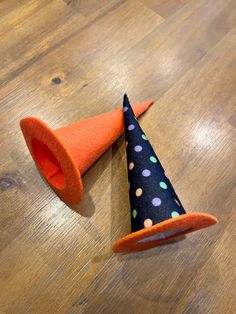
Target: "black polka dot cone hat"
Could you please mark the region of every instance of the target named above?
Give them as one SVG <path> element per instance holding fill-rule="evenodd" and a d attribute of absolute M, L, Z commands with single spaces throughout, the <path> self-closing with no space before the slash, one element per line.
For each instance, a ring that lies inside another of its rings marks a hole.
<path fill-rule="evenodd" d="M 114 252 L 128 252 L 148 249 L 185 234 L 216 224 L 218 221 L 214 216 L 204 213 L 186 213 L 186 212 L 171 183 L 165 174 L 165 171 L 135 116 L 129 102 L 127 95 L 125 95 L 123 104 L 125 135 L 128 174 L 128 178 L 130 186 L 129 192 L 131 216 L 131 225 L 132 233 L 115 242 L 113 249 Z"/>

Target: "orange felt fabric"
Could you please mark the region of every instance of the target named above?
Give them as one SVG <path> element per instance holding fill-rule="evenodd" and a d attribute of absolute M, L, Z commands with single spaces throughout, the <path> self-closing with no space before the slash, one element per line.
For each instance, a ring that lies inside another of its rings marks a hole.
<path fill-rule="evenodd" d="M 136 232 L 134 232 L 120 239 L 114 243 L 113 247 L 113 251 L 117 253 L 128 253 L 134 251 L 139 251 L 151 248 L 169 241 L 175 238 L 191 232 L 196 231 L 200 229 L 205 228 L 218 223 L 218 220 L 213 216 L 208 214 L 202 213 L 189 213 L 162 222 L 148 228 L 145 228 Z M 168 237 L 147 242 L 139 242 L 141 241 L 155 235 L 179 229 L 184 230 Z"/>
<path fill-rule="evenodd" d="M 115 142 L 121 135 L 124 131 L 123 112 L 121 109 L 117 109 L 110 112 L 105 113 L 89 118 L 59 129 L 55 130 L 55 134 L 65 143 L 69 146 L 75 161 L 80 171 L 81 175 Z M 135 115 L 139 117 L 154 101 L 149 101 L 144 103 L 134 105 L 133 107 Z"/>
<path fill-rule="evenodd" d="M 47 181 L 57 194 L 65 203 L 76 204 L 81 200 L 83 193 L 83 188 L 81 176 L 119 137 L 123 132 L 123 113 L 121 109 L 117 109 L 94 117 L 83 120 L 65 127 L 54 130 L 50 129 L 43 121 L 34 117 L 25 118 L 20 121 L 20 125 L 28 147 L 33 158 L 37 166 Z M 133 108 L 137 117 L 147 110 L 153 102 L 152 100 L 144 103 L 134 105 Z"/>

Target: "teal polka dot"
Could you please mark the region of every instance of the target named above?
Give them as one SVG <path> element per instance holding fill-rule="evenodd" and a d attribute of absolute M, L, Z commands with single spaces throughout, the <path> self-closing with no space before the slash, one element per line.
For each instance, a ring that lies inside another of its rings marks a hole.
<path fill-rule="evenodd" d="M 174 211 L 171 213 L 172 218 L 178 217 L 180 214 L 178 212 Z"/>
<path fill-rule="evenodd" d="M 157 163 L 157 159 L 153 156 L 152 156 L 149 158 L 152 163 Z"/>
<path fill-rule="evenodd" d="M 165 182 L 161 181 L 160 183 L 160 187 L 163 189 L 167 189 L 167 184 Z"/>
<path fill-rule="evenodd" d="M 143 139 L 147 141 L 148 140 L 146 136 L 145 135 L 144 133 L 142 136 Z"/>
<path fill-rule="evenodd" d="M 137 216 L 137 210 L 135 208 L 132 212 L 133 219 L 134 218 L 138 217 Z"/>

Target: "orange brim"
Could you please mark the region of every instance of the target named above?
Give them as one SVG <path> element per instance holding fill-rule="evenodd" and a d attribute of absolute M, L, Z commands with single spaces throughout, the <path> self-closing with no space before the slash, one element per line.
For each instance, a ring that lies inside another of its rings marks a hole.
<path fill-rule="evenodd" d="M 120 239 L 114 243 L 113 247 L 113 251 L 117 253 L 126 253 L 135 251 L 139 251 L 152 248 L 158 245 L 160 245 L 175 238 L 191 232 L 196 231 L 200 229 L 205 228 L 218 223 L 218 220 L 213 216 L 208 214 L 202 213 L 190 213 L 182 215 L 175 218 L 172 218 L 162 222 L 150 227 L 132 233 Z M 153 238 L 158 235 L 161 235 L 158 239 L 147 241 L 148 238 Z M 163 238 L 160 238 L 162 234 L 167 234 L 167 236 Z M 176 233 L 171 234 L 172 231 L 176 231 Z M 168 233 L 172 235 L 168 236 Z"/>
<path fill-rule="evenodd" d="M 46 125 L 43 121 L 34 117 L 28 117 L 30 118 L 25 118 L 20 121 L 20 125 L 30 152 L 37 166 L 49 184 L 63 201 L 69 204 L 76 204 L 81 200 L 83 193 L 83 187 L 80 172 L 73 158 L 70 150 L 65 143 L 63 143 L 53 130 Z M 41 156 L 47 157 L 47 162 L 46 164 Z"/>

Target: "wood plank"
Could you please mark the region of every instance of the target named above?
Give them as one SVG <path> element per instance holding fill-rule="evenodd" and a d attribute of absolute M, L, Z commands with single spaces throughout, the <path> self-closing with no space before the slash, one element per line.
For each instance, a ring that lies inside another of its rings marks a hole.
<path fill-rule="evenodd" d="M 13 29 L 2 36 L 1 41 L 1 47 L 4 48 L 1 52 L 2 58 L 2 66 L 0 70 L 1 80 L 0 85 L 5 85 L 8 81 L 13 79 L 17 75 L 32 65 L 32 64 L 57 47 L 59 47 L 71 38 L 72 38 L 85 27 L 89 26 L 95 21 L 111 10 L 119 4 L 118 0 L 111 1 L 106 1 L 102 7 L 86 19 L 73 5 L 68 5 L 62 1 L 52 1 L 48 2 L 29 19 L 24 20 L 21 22 L 16 24 Z M 3 20 L 1 24 L 5 24 Z"/>
<path fill-rule="evenodd" d="M 7 313 L 150 313 L 235 313 L 234 293 L 236 278 L 234 273 L 235 219 L 234 203 L 235 197 L 234 152 L 235 124 L 235 42 L 235 0 L 131 1 L 106 0 L 60 1 L 0 1 L 0 58 L 0 149 L 1 153 L 0 170 L 0 281 L 3 288 L 0 292 L 0 312 Z M 20 118 L 27 115 L 34 115 L 43 119 L 53 128 L 121 106 L 123 92 L 127 92 L 131 100 L 137 102 L 153 96 L 157 101 L 140 120 L 188 212 L 205 211 L 217 216 L 221 222 L 218 226 L 190 235 L 184 240 L 147 251 L 123 256 L 112 254 L 111 246 L 116 239 L 130 232 L 130 223 L 125 151 L 122 136 L 83 177 L 85 196 L 80 205 L 70 208 L 62 203 L 48 187 L 39 175 L 26 148 L 18 123 Z"/>
<path fill-rule="evenodd" d="M 164 18 L 166 19 L 177 12 L 178 12 L 178 10 L 182 8 L 185 3 L 181 0 L 142 0 L 142 2 Z"/>
<path fill-rule="evenodd" d="M 144 119 L 142 124 L 158 153 L 187 210 L 192 211 L 206 211 L 216 215 L 220 220 L 220 224 L 216 227 L 190 235 L 183 241 L 144 252 L 115 257 L 106 266 L 97 276 L 94 283 L 89 286 L 86 291 L 79 295 L 77 301 L 67 313 L 76 313 L 80 311 L 84 313 L 110 313 L 115 303 L 119 304 L 118 313 L 144 313 L 187 313 L 200 312 L 211 313 L 235 313 L 236 305 L 232 298 L 232 289 L 235 279 L 232 272 L 226 271 L 225 276 L 223 269 L 234 269 L 236 265 L 232 251 L 235 244 L 234 235 L 236 231 L 234 224 L 234 201 L 236 193 L 233 154 L 234 148 L 233 144 L 235 132 L 227 122 L 227 117 L 233 109 L 231 99 L 235 99 L 235 90 L 236 74 L 232 64 L 235 58 L 235 28 L 226 36 L 198 63 L 162 97 L 158 101 L 158 106 L 153 106 L 148 114 L 153 117 L 159 117 L 158 125 L 148 119 Z M 123 201 L 114 196 L 112 202 L 114 208 L 111 230 L 111 238 L 120 226 L 122 230 L 117 238 L 129 232 L 129 221 L 128 200 L 125 196 Z M 120 157 L 119 170 L 115 162 L 113 178 L 119 172 L 124 172 L 122 183 L 125 179 L 125 164 L 121 163 L 123 146 L 120 150 Z M 113 192 L 118 184 L 114 179 Z M 227 83 L 223 88 L 222 77 Z M 227 297 L 222 294 L 222 289 L 226 291 Z M 181 118 L 177 120 L 176 111 Z M 121 204 L 128 206 L 124 210 Z M 98 296 L 96 291 L 103 291 Z M 123 227 L 126 222 L 128 228 Z"/>

